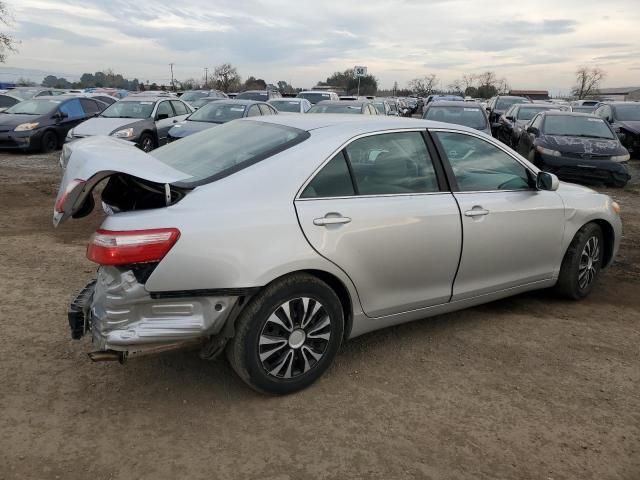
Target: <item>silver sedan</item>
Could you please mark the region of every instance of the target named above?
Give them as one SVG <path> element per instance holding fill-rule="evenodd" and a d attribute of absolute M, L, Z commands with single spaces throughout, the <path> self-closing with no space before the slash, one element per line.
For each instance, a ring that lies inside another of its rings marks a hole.
<path fill-rule="evenodd" d="M 309 386 L 331 365 L 343 341 L 373 330 L 481 304 L 526 291 L 552 287 L 569 298 L 580 299 L 591 293 L 600 272 L 616 257 L 622 229 L 618 205 L 607 196 L 584 187 L 560 182 L 486 134 L 462 126 L 390 117 L 291 114 L 238 120 L 198 133 L 147 154 L 114 138 L 88 138 L 64 147 L 61 162 L 65 170 L 54 210 L 54 223 L 89 214 L 94 204 L 91 192 L 99 181 L 109 178 L 100 196 L 108 216 L 89 242 L 87 257 L 100 266 L 96 277 L 69 307 L 69 321 L 74 339 L 89 333 L 94 346 L 93 360 L 116 360 L 198 344 L 203 358 L 210 359 L 225 351 L 235 371 L 255 390 L 283 395 Z"/>

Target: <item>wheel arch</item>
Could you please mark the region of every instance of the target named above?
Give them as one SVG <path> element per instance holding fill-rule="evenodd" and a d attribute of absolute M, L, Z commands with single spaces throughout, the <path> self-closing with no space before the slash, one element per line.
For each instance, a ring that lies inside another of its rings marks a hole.
<path fill-rule="evenodd" d="M 151 135 L 152 138 L 157 149 L 159 146 L 159 138 L 156 130 L 148 128 L 145 128 L 145 129 L 141 131 L 139 137 L 137 138 L 141 138 L 143 135 L 147 134 Z"/>
<path fill-rule="evenodd" d="M 602 263 L 605 268 L 609 266 L 613 259 L 613 255 L 615 240 L 615 233 L 612 225 L 607 221 L 603 219 L 596 219 L 587 223 L 594 223 L 600 226 L 601 230 L 603 234 L 604 245 L 603 256 L 603 261 Z"/>

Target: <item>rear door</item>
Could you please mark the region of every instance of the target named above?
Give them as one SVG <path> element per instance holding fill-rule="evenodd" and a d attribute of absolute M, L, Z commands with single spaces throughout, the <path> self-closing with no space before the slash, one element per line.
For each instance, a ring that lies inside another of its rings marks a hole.
<path fill-rule="evenodd" d="M 505 148 L 474 134 L 459 131 L 433 130 L 432 132 L 450 175 L 455 197 L 460 207 L 464 239 L 460 264 L 453 289 L 452 302 L 493 292 L 551 279 L 559 269 L 563 253 L 561 249 L 565 223 L 564 203 L 555 191 L 539 191 L 532 187 L 534 174 Z"/>
<path fill-rule="evenodd" d="M 75 98 L 64 102 L 59 106 L 59 111 L 67 116 L 57 121 L 55 126 L 58 136 L 63 139 L 66 137 L 68 131 L 87 119 L 89 115 L 85 111 L 79 99 Z"/>
<path fill-rule="evenodd" d="M 165 145 L 169 129 L 177 122 L 176 115 L 169 100 L 164 100 L 159 102 L 155 117 L 155 121 L 158 137 L 159 145 Z"/>
<path fill-rule="evenodd" d="M 307 239 L 317 252 L 345 271 L 357 288 L 364 311 L 368 316 L 378 317 L 449 302 L 460 255 L 462 237 L 459 211 L 453 195 L 444 188 L 439 164 L 420 131 L 397 131 L 365 135 L 354 140 L 330 159 L 303 188 L 295 204 L 300 223 Z"/>

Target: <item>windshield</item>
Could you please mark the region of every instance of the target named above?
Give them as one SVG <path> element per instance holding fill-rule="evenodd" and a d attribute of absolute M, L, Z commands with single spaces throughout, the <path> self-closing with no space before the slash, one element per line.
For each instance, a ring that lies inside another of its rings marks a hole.
<path fill-rule="evenodd" d="M 517 116 L 517 120 L 530 120 L 538 113 L 542 111 L 546 111 L 550 110 L 559 109 L 558 107 L 520 107 Z"/>
<path fill-rule="evenodd" d="M 543 129 L 543 133 L 547 135 L 568 136 L 580 136 L 598 138 L 613 139 L 614 137 L 608 126 L 602 119 L 584 116 L 550 115 L 545 118 Z"/>
<path fill-rule="evenodd" d="M 5 113 L 16 114 L 43 115 L 56 109 L 61 102 L 56 100 L 32 99 L 34 100 L 28 100 L 21 102 L 6 110 Z"/>
<path fill-rule="evenodd" d="M 236 96 L 237 99 L 244 99 L 260 101 L 267 101 L 269 97 L 267 93 L 265 92 L 243 92 Z"/>
<path fill-rule="evenodd" d="M 616 116 L 618 120 L 623 121 L 640 121 L 640 103 L 635 105 L 619 105 L 615 107 Z"/>
<path fill-rule="evenodd" d="M 192 107 L 197 108 L 199 108 L 213 101 L 219 100 L 221 99 L 215 98 L 213 99 L 205 97 L 197 100 L 191 101 L 189 103 Z"/>
<path fill-rule="evenodd" d="M 144 101 L 120 101 L 113 104 L 102 112 L 101 117 L 112 118 L 133 118 L 142 119 L 151 117 L 155 102 L 153 101 Z"/>
<path fill-rule="evenodd" d="M 319 104 L 314 106 L 306 113 L 331 113 L 354 114 L 358 114 L 362 113 L 362 107 L 359 105 L 337 104 Z"/>
<path fill-rule="evenodd" d="M 582 113 L 592 113 L 595 109 L 595 107 L 591 106 L 574 106 L 570 108 L 572 108 L 572 111 Z"/>
<path fill-rule="evenodd" d="M 207 183 L 234 173 L 305 140 L 309 137 L 309 133 L 295 128 L 255 121 L 239 121 L 228 123 L 219 127 L 202 131 L 152 151 L 150 154 L 167 165 L 191 176 L 188 185 Z"/>
<path fill-rule="evenodd" d="M 424 118 L 431 120 L 462 125 L 472 128 L 482 130 L 487 128 L 486 118 L 484 114 L 479 108 L 461 107 L 453 107 L 435 106 L 428 109 Z"/>
<path fill-rule="evenodd" d="M 520 97 L 512 98 L 506 97 L 502 97 L 498 99 L 495 108 L 495 110 L 501 111 L 505 111 L 511 106 L 517 103 L 531 103 L 526 98 Z"/>
<path fill-rule="evenodd" d="M 197 100 L 204 97 L 207 97 L 209 93 L 208 91 L 189 91 L 191 92 L 186 92 L 180 97 L 182 101 L 189 102 L 193 102 L 191 101 Z"/>
<path fill-rule="evenodd" d="M 11 89 L 8 93 L 13 96 L 14 96 L 23 100 L 30 99 L 36 95 L 41 90 L 35 89 Z"/>
<path fill-rule="evenodd" d="M 243 117 L 246 106 L 241 104 L 229 103 L 211 102 L 200 108 L 186 119 L 192 121 L 216 123 L 224 123 L 239 118 Z"/>
<path fill-rule="evenodd" d="M 313 104 L 315 104 L 321 101 L 325 100 L 329 100 L 331 99 L 331 95 L 327 93 L 300 93 L 296 96 L 299 98 L 304 98 L 308 100 Z"/>
<path fill-rule="evenodd" d="M 291 112 L 300 113 L 300 103 L 302 102 L 297 101 L 285 100 L 281 100 L 273 101 L 268 102 L 275 107 L 278 111 L 283 112 Z"/>
<path fill-rule="evenodd" d="M 383 102 L 375 102 L 373 103 L 377 111 L 381 114 L 386 114 L 384 104 Z"/>

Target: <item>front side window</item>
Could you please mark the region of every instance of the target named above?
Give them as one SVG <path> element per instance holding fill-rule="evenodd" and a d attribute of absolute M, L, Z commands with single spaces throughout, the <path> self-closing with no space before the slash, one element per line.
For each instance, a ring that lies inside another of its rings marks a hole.
<path fill-rule="evenodd" d="M 341 151 L 323 167 L 305 189 L 300 197 L 305 198 L 334 197 L 351 196 L 355 194 L 353 185 L 345 156 Z"/>
<path fill-rule="evenodd" d="M 434 132 L 439 141 L 452 169 L 460 191 L 484 191 L 528 189 L 530 181 L 527 169 L 523 165 L 494 145 L 476 137 L 460 133 Z"/>
<path fill-rule="evenodd" d="M 421 133 L 417 132 L 399 132 L 373 135 L 355 140 L 345 148 L 352 167 L 357 193 L 363 195 L 425 193 L 438 191 L 438 184 L 432 161 Z"/>
<path fill-rule="evenodd" d="M 640 104 L 627 104 L 625 105 L 619 105 L 615 106 L 616 118 L 620 121 L 640 121 Z M 610 112 L 608 116 L 611 116 Z"/>
<path fill-rule="evenodd" d="M 263 115 L 272 115 L 274 114 L 274 110 L 269 106 L 265 104 L 260 104 L 259 107 L 262 114 Z"/>
<path fill-rule="evenodd" d="M 164 101 L 159 104 L 156 115 L 156 118 L 160 118 L 161 115 L 166 115 L 166 118 L 174 117 L 174 113 L 169 101 Z"/>
<path fill-rule="evenodd" d="M 69 119 L 85 117 L 85 113 L 83 109 L 79 99 L 75 99 L 69 101 L 65 103 L 60 106 L 60 112 L 67 114 Z"/>
<path fill-rule="evenodd" d="M 247 115 L 248 117 L 259 116 L 261 115 L 260 111 L 257 105 L 252 105 L 249 109 Z"/>

